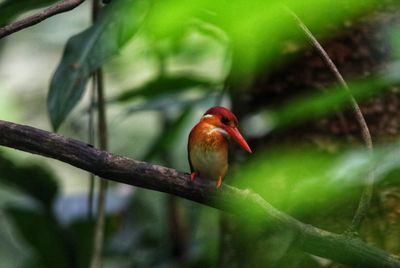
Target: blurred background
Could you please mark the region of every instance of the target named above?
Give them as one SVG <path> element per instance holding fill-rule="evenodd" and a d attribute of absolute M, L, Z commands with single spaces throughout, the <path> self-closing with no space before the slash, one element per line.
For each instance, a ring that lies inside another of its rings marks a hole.
<path fill-rule="evenodd" d="M 187 1 L 176 0 L 156 1 L 114 0 L 103 6 L 95 23 L 91 21 L 92 3 L 88 1 L 71 11 L 60 14 L 0 40 L 0 119 L 33 126 L 90 143 L 89 115 L 92 83 L 89 75 L 102 65 L 104 74 L 109 144 L 109 152 L 189 172 L 186 147 L 189 132 L 208 108 L 217 105 L 229 106 L 239 119 L 239 127 L 254 153 L 250 157 L 236 145 L 232 145 L 231 164 L 225 183 L 255 190 L 274 206 L 305 222 L 326 230 L 343 233 L 350 224 L 371 166 L 375 168 L 376 184 L 370 210 L 360 232 L 362 239 L 393 254 L 400 254 L 399 133 L 400 129 L 399 54 L 399 15 L 397 1 L 276 1 Z M 313 256 L 291 247 L 293 236 L 288 232 L 261 231 L 259 227 L 207 207 L 165 194 L 120 184 L 109 186 L 106 213 L 104 267 L 345 267 L 340 264 Z M 89 174 L 57 161 L 1 147 L 0 154 L 0 260 L 3 267 L 88 267 L 91 254 L 94 224 L 88 213 Z M 295 12 L 321 43 L 346 80 L 364 115 L 374 142 L 374 157 L 370 157 L 347 94 L 303 32 L 287 8 Z M 0 26 L 30 15 L 55 2 L 50 0 L 1 0 L 0 5 Z M 69 68 L 76 63 L 79 68 Z"/>

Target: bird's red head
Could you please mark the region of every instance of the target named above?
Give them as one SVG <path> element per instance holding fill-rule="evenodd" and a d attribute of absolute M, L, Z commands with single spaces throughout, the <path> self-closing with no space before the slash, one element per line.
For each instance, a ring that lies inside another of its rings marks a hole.
<path fill-rule="evenodd" d="M 235 115 L 228 109 L 224 107 L 220 106 L 214 106 L 206 111 L 201 120 L 207 121 L 207 123 L 211 124 L 220 129 L 224 131 L 230 136 L 245 150 L 250 153 L 252 152 L 249 146 L 241 134 L 238 129 L 238 121 Z"/>

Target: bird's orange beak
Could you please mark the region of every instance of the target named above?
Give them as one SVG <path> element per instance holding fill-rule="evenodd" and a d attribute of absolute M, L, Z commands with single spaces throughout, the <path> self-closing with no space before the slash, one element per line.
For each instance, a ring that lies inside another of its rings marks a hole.
<path fill-rule="evenodd" d="M 234 127 L 225 127 L 225 129 L 230 136 L 245 150 L 250 153 L 252 153 L 252 152 L 249 146 L 239 131 L 238 128 Z"/>

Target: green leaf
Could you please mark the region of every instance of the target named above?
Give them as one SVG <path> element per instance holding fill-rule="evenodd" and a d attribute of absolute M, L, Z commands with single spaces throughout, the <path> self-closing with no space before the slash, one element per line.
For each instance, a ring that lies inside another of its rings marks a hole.
<path fill-rule="evenodd" d="M 49 268 L 56 267 L 62 268 L 63 267 L 74 267 L 71 257 L 74 256 L 64 248 L 65 243 L 61 234 L 59 227 L 55 221 L 47 214 L 34 209 L 23 208 L 19 207 L 6 208 L 7 215 L 8 214 L 24 240 L 31 246 L 35 253 L 35 261 L 42 265 L 38 267 L 45 267 Z"/>
<path fill-rule="evenodd" d="M 231 172 L 233 179 L 240 188 L 250 188 L 254 190 L 262 196 L 269 202 L 279 208 L 288 211 L 297 217 L 304 217 L 316 210 L 328 215 L 337 209 L 341 209 L 343 216 L 348 213 L 354 213 L 352 208 L 357 202 L 362 186 L 362 181 L 365 177 L 366 158 L 367 154 L 361 155 L 361 159 L 357 156 L 351 158 L 347 163 L 363 163 L 358 166 L 358 170 L 364 170 L 363 174 L 355 172 L 348 177 L 344 178 L 339 178 L 339 174 L 336 173 L 338 164 L 346 152 L 339 151 L 335 153 L 324 152 L 306 145 L 296 144 L 296 147 L 291 144 L 279 144 L 279 146 L 268 148 L 268 150 L 257 152 L 251 156 L 246 164 L 239 167 Z M 254 213 L 254 217 L 263 217 L 255 211 L 248 211 Z"/>
<path fill-rule="evenodd" d="M 51 81 L 47 102 L 49 115 L 53 127 L 56 131 L 67 116 L 80 100 L 84 92 L 88 79 L 92 73 L 102 65 L 107 59 L 116 54 L 122 47 L 138 30 L 144 17 L 147 6 L 144 1 L 124 0 L 114 1 L 108 5 L 100 12 L 99 17 L 95 24 L 81 33 L 70 38 L 67 44 L 61 61 Z"/>
<path fill-rule="evenodd" d="M 0 154 L 0 181 L 6 184 L 16 188 L 27 194 L 42 204 L 46 208 L 50 209 L 58 192 L 58 185 L 54 176 L 51 172 L 39 165 L 17 165 Z"/>
<path fill-rule="evenodd" d="M 4 26 L 6 24 L 17 16 L 27 11 L 45 6 L 53 3 L 57 1 L 55 0 L 7 0 L 0 3 L 0 27 Z"/>
<path fill-rule="evenodd" d="M 146 97 L 153 98 L 162 95 L 174 93 L 180 93 L 186 89 L 198 87 L 202 87 L 210 89 L 218 84 L 215 82 L 213 82 L 205 78 L 185 75 L 180 76 L 161 76 L 156 79 L 151 81 L 147 83 L 141 87 L 130 90 L 123 93 L 116 97 L 111 101 L 118 102 L 124 102 L 129 101 L 137 97 Z"/>

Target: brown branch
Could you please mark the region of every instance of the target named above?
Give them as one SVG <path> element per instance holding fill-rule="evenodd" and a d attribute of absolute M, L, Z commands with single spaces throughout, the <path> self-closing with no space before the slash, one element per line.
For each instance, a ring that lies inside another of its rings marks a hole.
<path fill-rule="evenodd" d="M 35 25 L 48 18 L 53 16 L 73 9 L 83 3 L 86 0 L 64 0 L 60 1 L 53 5 L 33 15 L 15 22 L 9 24 L 1 28 L 0 29 L 0 40 L 4 37 L 28 27 Z"/>
<path fill-rule="evenodd" d="M 88 144 L 53 133 L 31 127 L 0 120 L 0 145 L 56 159 L 110 180 L 171 194 L 238 215 L 245 220 L 257 219 L 266 225 L 273 228 L 292 232 L 295 236 L 294 245 L 304 250 L 308 253 L 359 267 L 400 267 L 399 258 L 373 246 L 368 245 L 359 239 L 337 234 L 331 233 L 303 223 L 276 209 L 258 195 L 248 190 L 244 190 L 229 186 L 224 184 L 219 190 L 215 190 L 214 184 L 204 180 L 197 180 L 191 183 L 189 174 L 181 172 L 168 168 L 122 157 L 94 148 Z M 240 209 L 244 204 L 246 204 L 246 210 Z"/>
<path fill-rule="evenodd" d="M 364 142 L 370 153 L 371 158 L 373 151 L 373 145 L 371 135 L 368 126 L 357 102 L 351 92 L 346 82 L 336 66 L 322 46 L 308 28 L 297 15 L 290 9 L 286 6 L 286 10 L 290 13 L 309 40 L 317 50 L 324 61 L 342 87 L 345 89 L 352 105 L 354 114 L 360 127 L 362 137 Z M 353 234 L 358 232 L 359 229 L 368 212 L 373 194 L 374 178 L 373 168 L 371 168 L 366 179 L 366 184 L 360 199 L 359 204 L 349 228 L 348 232 Z"/>

